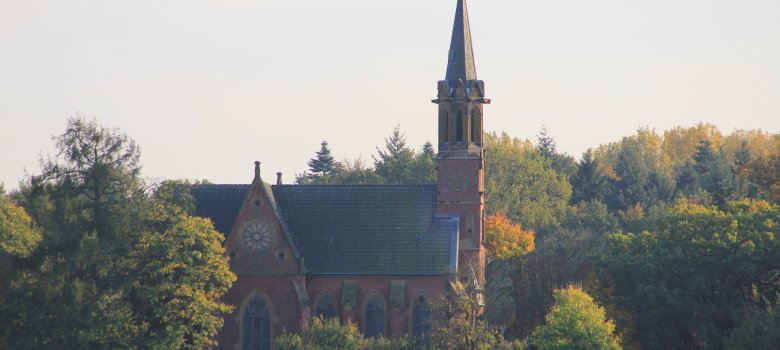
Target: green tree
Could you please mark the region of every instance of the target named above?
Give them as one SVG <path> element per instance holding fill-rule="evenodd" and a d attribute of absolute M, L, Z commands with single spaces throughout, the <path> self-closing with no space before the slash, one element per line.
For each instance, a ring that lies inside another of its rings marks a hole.
<path fill-rule="evenodd" d="M 577 172 L 571 177 L 572 193 L 570 201 L 573 204 L 595 200 L 602 202 L 605 198 L 607 190 L 606 186 L 607 182 L 607 178 L 599 172 L 599 161 L 594 157 L 594 153 L 592 149 L 588 149 L 583 155 L 581 160 L 577 165 Z"/>
<path fill-rule="evenodd" d="M 351 185 L 374 185 L 383 183 L 383 179 L 370 167 L 366 166 L 361 158 L 358 158 L 352 161 L 345 160 L 343 170 L 334 180 L 334 184 Z"/>
<path fill-rule="evenodd" d="M 557 172 L 551 165 L 549 160 L 543 157 L 530 142 L 508 137 L 506 133 L 501 134 L 487 133 L 484 138 L 485 144 L 485 201 L 487 214 L 504 213 L 509 219 L 537 232 L 542 228 L 558 225 L 566 210 L 571 193 L 571 187 L 565 175 Z"/>
<path fill-rule="evenodd" d="M 335 160 L 331 153 L 327 141 L 322 141 L 320 149 L 316 152 L 316 156 L 308 161 L 309 171 L 302 174 L 296 175 L 296 182 L 299 184 L 313 185 L 314 184 L 332 184 L 342 171 L 343 169 L 343 165 Z"/>
<path fill-rule="evenodd" d="M 532 343 L 541 350 L 552 349 L 621 349 L 620 338 L 614 335 L 615 326 L 613 321 L 607 320 L 604 309 L 596 304 L 591 297 L 579 288 L 571 286 L 561 289 L 555 289 L 554 294 L 555 303 L 545 318 L 546 324 L 540 326 L 533 331 Z"/>
<path fill-rule="evenodd" d="M 340 324 L 338 319 L 326 319 L 315 317 L 311 322 L 304 327 L 302 336 L 297 334 L 285 334 L 279 337 L 275 341 L 275 346 L 280 350 L 360 350 L 365 348 L 367 341 L 359 331 L 355 325 L 351 323 L 343 326 Z"/>
<path fill-rule="evenodd" d="M 563 174 L 569 177 L 573 176 L 577 170 L 577 166 L 574 158 L 567 154 L 557 152 L 557 145 L 554 137 L 549 134 L 549 131 L 546 126 L 543 126 L 537 138 L 537 148 L 542 156 L 550 160 L 551 165 L 558 173 Z"/>
<path fill-rule="evenodd" d="M 486 350 L 493 349 L 502 343 L 497 330 L 492 327 L 486 322 L 478 317 L 479 302 L 476 290 L 470 285 L 462 289 L 453 291 L 448 298 L 435 301 L 434 310 L 441 316 L 434 318 L 431 336 L 434 348 L 443 349 Z"/>
<path fill-rule="evenodd" d="M 16 205 L 4 194 L 0 193 L 0 258 L 5 254 L 16 257 L 27 257 L 37 248 L 42 239 L 42 235 L 40 231 L 34 224 L 31 218 L 24 209 Z"/>
<path fill-rule="evenodd" d="M 414 151 L 406 145 L 406 136 L 400 131 L 400 127 L 396 126 L 389 137 L 385 139 L 385 148 L 380 150 L 377 146 L 377 156 L 374 157 L 375 165 L 375 170 L 379 176 L 383 178 L 386 183 L 391 184 L 400 184 L 409 183 L 413 177 L 411 166 L 415 157 Z"/>
<path fill-rule="evenodd" d="M 375 173 L 380 176 L 385 184 L 427 184 L 434 183 L 436 179 L 435 166 L 435 154 L 433 150 L 433 146 L 428 141 L 423 147 L 422 152 L 418 153 L 407 145 L 405 135 L 400 131 L 400 127 L 396 126 L 389 137 L 385 139 L 385 145 L 384 149 L 377 148 L 377 154 L 374 158 Z"/>
<path fill-rule="evenodd" d="M 750 308 L 750 312 L 746 316 L 735 329 L 733 329 L 724 343 L 724 349 L 734 350 L 747 349 L 769 349 L 776 348 L 780 342 L 780 300 L 776 300 L 774 304 L 763 308 L 756 307 Z"/>
<path fill-rule="evenodd" d="M 780 216 L 777 206 L 762 202 L 743 201 L 730 203 L 727 210 L 680 201 L 666 213 L 648 222 L 646 232 L 639 234 L 615 234 L 607 236 L 606 247 L 601 262 L 614 286 L 615 301 L 627 309 L 633 310 L 638 332 L 636 336 L 643 348 L 721 348 L 723 336 L 738 324 L 737 314 L 754 299 L 754 294 L 771 300 L 780 290 L 778 282 L 777 267 L 780 262 L 780 240 L 778 240 Z"/>
<path fill-rule="evenodd" d="M 139 151 L 132 140 L 118 130 L 105 128 L 93 121 L 71 118 L 64 134 L 54 138 L 59 150 L 58 157 L 43 162 L 43 172 L 20 190 L 17 198 L 41 230 L 42 239 L 38 249 L 17 263 L 7 285 L 0 293 L 0 324 L 15 325 L 0 332 L 0 348 L 78 349 L 145 348 L 165 347 L 188 348 L 212 348 L 214 336 L 221 326 L 219 314 L 226 309 L 218 301 L 233 281 L 221 247 L 222 236 L 205 222 L 192 221 L 182 211 L 168 211 L 166 206 L 148 195 L 140 176 Z"/>
<path fill-rule="evenodd" d="M 162 233 L 145 233 L 129 256 L 137 263 L 131 296 L 135 312 L 144 320 L 143 346 L 150 349 L 207 349 L 217 346 L 215 339 L 224 322 L 221 315 L 230 312 L 232 308 L 219 300 L 228 290 L 236 278 L 230 271 L 222 243 L 222 234 L 216 231 L 208 219 L 191 217 L 183 215 L 174 218 L 170 228 Z"/>

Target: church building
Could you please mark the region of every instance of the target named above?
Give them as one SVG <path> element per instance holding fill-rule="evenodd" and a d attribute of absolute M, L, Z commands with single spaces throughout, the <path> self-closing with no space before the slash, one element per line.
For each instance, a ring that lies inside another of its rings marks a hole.
<path fill-rule="evenodd" d="M 271 349 L 274 338 L 285 332 L 296 332 L 315 315 L 355 323 L 366 336 L 398 337 L 403 335 L 424 336 L 430 331 L 431 300 L 444 294 L 455 285 L 456 275 L 465 275 L 480 285 L 484 284 L 485 257 L 483 243 L 484 216 L 483 151 L 483 105 L 491 102 L 484 96 L 484 83 L 477 79 L 466 4 L 466 0 L 457 0 L 457 4 L 445 79 L 437 83 L 438 127 L 437 182 L 433 185 L 309 185 L 282 185 L 280 177 L 274 186 L 262 181 L 260 163 L 256 161 L 253 182 L 245 185 L 210 184 L 193 186 L 197 215 L 210 218 L 216 229 L 225 235 L 224 245 L 237 280 L 223 300 L 236 308 L 225 319 L 218 341 L 221 349 Z"/>

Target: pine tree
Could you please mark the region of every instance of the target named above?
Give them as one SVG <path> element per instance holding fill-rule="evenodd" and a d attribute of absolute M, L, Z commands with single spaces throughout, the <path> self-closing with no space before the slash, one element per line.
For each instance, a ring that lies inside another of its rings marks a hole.
<path fill-rule="evenodd" d="M 710 167 L 710 163 L 714 161 L 716 157 L 711 144 L 709 140 L 703 139 L 696 148 L 696 152 L 693 156 L 695 163 L 695 168 L 698 173 L 703 175 L 707 173 Z"/>
<path fill-rule="evenodd" d="M 331 153 L 331 150 L 329 149 L 327 141 L 322 141 L 320 150 L 316 152 L 316 157 L 309 160 L 308 164 L 310 172 L 317 175 L 321 176 L 332 175 L 336 172 L 339 167 Z"/>
<path fill-rule="evenodd" d="M 583 155 L 582 161 L 578 164 L 577 171 L 571 179 L 572 191 L 571 203 L 574 204 L 596 200 L 603 201 L 605 196 L 606 188 L 606 179 L 603 175 L 599 173 L 598 166 L 598 161 L 594 157 L 592 149 L 588 149 Z"/>

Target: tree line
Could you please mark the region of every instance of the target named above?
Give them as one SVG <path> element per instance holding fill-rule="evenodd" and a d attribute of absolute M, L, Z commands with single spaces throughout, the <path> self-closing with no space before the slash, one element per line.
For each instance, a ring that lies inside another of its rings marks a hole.
<path fill-rule="evenodd" d="M 557 150 L 555 139 L 544 128 L 536 140 L 522 140 L 505 133 L 485 134 L 486 245 L 489 255 L 485 290 L 467 286 L 441 311 L 450 316 L 432 327 L 431 346 L 439 348 L 626 348 L 630 349 L 687 348 L 720 349 L 771 348 L 780 342 L 777 295 L 780 291 L 780 208 L 780 135 L 749 129 L 723 134 L 711 124 L 657 132 L 644 128 L 615 142 L 587 150 L 579 159 Z M 192 200 L 183 181 L 148 182 L 141 174 L 140 149 L 125 134 L 90 121 L 73 117 L 64 133 L 55 137 L 58 155 L 42 161 L 42 170 L 10 194 L 0 187 L 0 325 L 0 348 L 213 348 L 224 314 L 232 308 L 219 301 L 235 280 L 224 254 L 221 235 L 205 220 L 191 216 Z M 413 150 L 398 127 L 386 138 L 369 165 L 361 160 L 337 162 L 326 142 L 321 143 L 305 172 L 295 177 L 298 184 L 434 184 L 436 153 L 430 142 Z M 350 331 L 323 321 L 309 329 L 312 337 L 284 337 L 278 346 L 305 346 L 321 332 L 335 332 L 352 340 Z M 358 343 L 371 348 L 419 348 L 420 344 L 408 339 L 391 342 Z M 474 318 L 475 298 L 486 301 L 484 317 Z"/>
<path fill-rule="evenodd" d="M 535 141 L 523 140 L 502 132 L 484 134 L 485 163 L 486 243 L 490 253 L 485 298 L 487 305 L 485 317 L 494 330 L 507 338 L 535 344 L 536 329 L 545 325 L 559 292 L 573 286 L 593 296 L 594 301 L 604 306 L 623 347 L 632 349 L 689 348 L 717 349 L 771 348 L 780 343 L 777 308 L 780 289 L 780 210 L 780 135 L 758 130 L 737 130 L 725 135 L 712 124 L 701 123 L 691 127 L 676 127 L 661 133 L 642 127 L 635 134 L 588 150 L 578 159 L 557 150 L 555 139 L 543 128 Z M 413 168 L 393 160 L 402 135 L 397 128 L 386 141 L 386 150 L 374 157 L 377 183 L 434 183 L 435 162 Z M 380 174 L 405 171 L 410 175 L 389 181 Z M 431 152 L 415 152 L 403 143 L 407 154 L 418 155 Z"/>

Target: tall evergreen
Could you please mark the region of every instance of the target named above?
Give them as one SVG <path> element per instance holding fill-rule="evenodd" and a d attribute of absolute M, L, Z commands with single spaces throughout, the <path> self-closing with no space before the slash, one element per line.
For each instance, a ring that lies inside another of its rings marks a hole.
<path fill-rule="evenodd" d="M 606 193 L 606 177 L 599 173 L 598 165 L 598 160 L 594 157 L 592 149 L 588 149 L 583 155 L 582 159 L 577 166 L 577 171 L 570 180 L 572 187 L 572 196 L 570 201 L 573 205 L 582 202 L 588 202 L 594 200 L 603 201 Z"/>
<path fill-rule="evenodd" d="M 319 176 L 332 175 L 339 169 L 338 162 L 336 162 L 329 149 L 327 141 L 322 141 L 320 150 L 316 152 L 316 157 L 309 160 L 308 164 L 310 172 Z"/>

